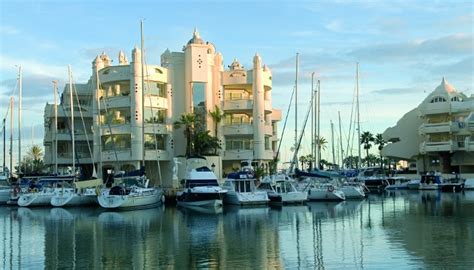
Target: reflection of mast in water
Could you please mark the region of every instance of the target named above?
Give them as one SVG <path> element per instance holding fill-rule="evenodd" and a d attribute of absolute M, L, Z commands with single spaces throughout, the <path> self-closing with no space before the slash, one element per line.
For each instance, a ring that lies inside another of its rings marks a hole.
<path fill-rule="evenodd" d="M 314 268 L 324 268 L 323 254 L 322 247 L 322 237 L 321 224 L 321 220 L 317 218 L 316 217 L 314 213 L 313 213 L 312 217 L 313 217 L 312 227 L 313 233 L 313 239 L 314 261 Z"/>

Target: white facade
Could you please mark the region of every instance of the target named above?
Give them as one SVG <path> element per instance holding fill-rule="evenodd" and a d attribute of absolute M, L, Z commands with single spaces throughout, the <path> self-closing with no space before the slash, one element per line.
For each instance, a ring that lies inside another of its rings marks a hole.
<path fill-rule="evenodd" d="M 229 172 L 244 159 L 254 159 L 266 164 L 273 158 L 277 140 L 277 123 L 281 118 L 281 112 L 272 108 L 271 101 L 271 71 L 263 64 L 258 54 L 254 58 L 253 69 L 245 70 L 235 60 L 228 71 L 224 70 L 222 54 L 216 53 L 214 45 L 203 40 L 196 30 L 192 38 L 184 47 L 182 52 L 171 52 L 167 49 L 161 56 L 161 65 L 144 64 L 142 77 L 141 51 L 135 47 L 132 51 L 130 64 L 122 51 L 119 55 L 118 65 L 111 65 L 111 60 L 105 53 L 99 56 L 92 62 L 92 72 L 89 82 L 79 87 L 84 93 L 84 106 L 80 108 L 88 113 L 84 117 L 93 153 L 81 165 L 87 164 L 92 168 L 93 162 L 100 176 L 110 169 L 128 171 L 139 169 L 144 158 L 147 175 L 158 185 L 172 186 L 173 157 L 185 155 L 186 142 L 182 129 L 174 129 L 173 125 L 183 113 L 196 113 L 212 136 L 217 136 L 222 149 L 218 151 L 219 159 L 212 158 L 219 172 Z M 45 164 L 54 165 L 55 150 L 52 124 L 54 120 L 53 106 L 47 104 L 45 110 Z M 217 124 L 217 135 L 214 128 L 215 124 L 209 112 L 214 111 L 215 106 L 219 107 L 230 121 L 224 120 Z M 246 94 L 227 99 L 240 90 Z M 68 166 L 72 160 L 65 160 L 59 165 Z M 75 125 L 82 125 L 81 119 L 77 119 Z M 69 104 L 63 100 L 59 107 Z M 233 121 L 240 116 L 240 124 Z M 66 136 L 63 141 L 70 144 Z M 68 114 L 61 116 L 67 120 Z M 64 127 L 64 134 L 69 132 Z"/>
<path fill-rule="evenodd" d="M 391 143 L 384 147 L 382 152 L 384 156 L 408 160 L 416 160 L 418 172 L 435 171 L 446 173 L 474 173 L 474 96 L 468 97 L 462 93 L 457 91 L 443 78 L 441 84 L 416 108 L 406 114 L 398 121 L 396 126 L 387 129 L 383 134 L 384 138 Z"/>

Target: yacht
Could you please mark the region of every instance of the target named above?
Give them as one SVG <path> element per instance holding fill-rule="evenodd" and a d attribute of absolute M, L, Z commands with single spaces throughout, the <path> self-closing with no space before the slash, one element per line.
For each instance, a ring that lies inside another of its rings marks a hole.
<path fill-rule="evenodd" d="M 206 166 L 200 166 L 202 167 L 195 168 L 188 171 L 183 190 L 177 192 L 177 204 L 181 206 L 216 208 L 221 208 L 223 204 L 223 199 L 228 191 L 221 188 L 213 171 Z"/>
<path fill-rule="evenodd" d="M 264 178 L 258 187 L 258 190 L 262 191 L 266 191 L 271 203 L 276 204 L 292 204 L 303 203 L 308 200 L 308 194 L 302 191 L 298 191 L 295 187 L 292 180 L 287 175 L 283 174 L 279 174 L 275 175 L 269 176 L 264 177 Z"/>
<path fill-rule="evenodd" d="M 253 172 L 249 169 L 244 169 L 244 170 L 234 173 L 229 174 L 226 179 L 223 186 L 227 191 L 226 195 L 224 197 L 224 201 L 226 204 L 239 205 L 263 205 L 268 203 L 269 199 L 266 191 L 261 191 L 257 190 L 255 185 L 256 179 Z"/>
<path fill-rule="evenodd" d="M 429 174 L 427 175 L 422 175 L 421 180 L 419 186 L 419 190 L 437 190 L 440 188 L 441 182 L 442 184 L 441 178 L 439 175 Z"/>
<path fill-rule="evenodd" d="M 97 204 L 97 195 L 101 192 L 99 187 L 103 184 L 101 179 L 94 179 L 96 180 L 80 181 L 74 183 L 74 190 L 66 189 L 67 190 L 60 189 L 56 189 L 55 193 L 50 202 L 52 206 L 57 207 L 77 206 L 82 205 L 88 205 Z"/>
<path fill-rule="evenodd" d="M 345 182 L 340 186 L 339 190 L 344 193 L 345 199 L 362 199 L 366 197 L 366 192 L 368 191 L 364 184 L 356 182 Z"/>
<path fill-rule="evenodd" d="M 114 179 L 115 185 L 108 189 L 104 189 L 98 192 L 97 201 L 102 208 L 112 209 L 143 208 L 156 206 L 164 203 L 165 199 L 162 189 L 154 187 L 148 187 L 149 181 L 144 174 L 143 176 L 131 176 Z"/>
<path fill-rule="evenodd" d="M 31 183 L 27 191 L 21 193 L 17 201 L 18 206 L 24 207 L 39 206 L 50 206 L 51 199 L 59 189 L 64 192 L 68 191 L 73 192 L 74 188 L 70 184 L 74 177 L 68 176 L 59 177 L 55 176 L 48 177 L 40 178 L 37 183 Z"/>
<path fill-rule="evenodd" d="M 398 190 L 407 189 L 409 188 L 409 184 L 412 183 L 411 180 L 404 177 L 394 177 L 390 179 L 388 186 L 385 187 L 385 190 Z"/>
<path fill-rule="evenodd" d="M 8 181 L 8 177 L 2 173 L 0 173 L 0 204 L 6 204 L 10 199 L 12 188 L 9 182 Z"/>
<path fill-rule="evenodd" d="M 383 169 L 379 167 L 370 167 L 363 169 L 356 177 L 357 181 L 362 183 L 367 187 L 370 192 L 383 192 L 385 189 L 390 183 Z"/>
<path fill-rule="evenodd" d="M 346 198 L 345 193 L 337 188 L 336 186 L 331 183 L 328 182 L 324 183 L 314 183 L 314 182 L 309 185 L 308 189 L 308 199 L 311 201 L 344 201 Z"/>

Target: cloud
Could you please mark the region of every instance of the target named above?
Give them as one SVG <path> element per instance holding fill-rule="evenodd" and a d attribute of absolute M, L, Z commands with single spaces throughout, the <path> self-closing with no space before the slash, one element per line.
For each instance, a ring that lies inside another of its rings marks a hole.
<path fill-rule="evenodd" d="M 348 53 L 349 56 L 366 61 L 393 61 L 416 60 L 420 57 L 435 56 L 443 56 L 448 57 L 468 55 L 473 53 L 474 49 L 473 34 L 458 34 L 446 36 L 435 39 L 428 39 L 420 41 L 415 40 L 406 42 L 396 43 L 388 43 L 361 47 Z"/>
<path fill-rule="evenodd" d="M 16 28 L 11 26 L 5 25 L 0 25 L 0 34 L 5 35 L 15 35 L 20 33 L 20 31 Z"/>
<path fill-rule="evenodd" d="M 474 56 L 470 56 L 459 61 L 453 63 L 443 64 L 435 66 L 430 69 L 432 73 L 441 76 L 447 76 L 466 77 L 471 79 L 471 83 L 474 76 Z"/>
<path fill-rule="evenodd" d="M 54 77 L 61 77 L 65 76 L 67 72 L 67 66 L 62 66 L 47 64 L 43 64 L 43 63 L 28 59 L 12 58 L 8 56 L 4 55 L 0 55 L 0 69 L 6 71 L 12 71 L 17 65 L 21 65 L 23 68 L 23 72 L 32 74 L 37 75 L 49 76 Z"/>
<path fill-rule="evenodd" d="M 382 89 L 371 91 L 371 93 L 381 95 L 399 95 L 412 94 L 417 92 L 421 92 L 421 90 L 417 88 L 413 87 L 409 87 L 407 88 L 390 88 Z"/>

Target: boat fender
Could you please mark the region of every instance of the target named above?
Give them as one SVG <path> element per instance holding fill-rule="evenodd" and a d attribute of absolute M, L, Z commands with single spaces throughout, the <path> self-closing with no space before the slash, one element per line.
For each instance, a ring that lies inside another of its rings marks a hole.
<path fill-rule="evenodd" d="M 165 200 L 165 196 L 163 194 L 161 197 L 161 201 L 164 205 L 166 198 Z"/>
<path fill-rule="evenodd" d="M 13 196 L 16 197 L 21 190 L 19 186 L 16 186 L 13 190 Z"/>
<path fill-rule="evenodd" d="M 333 186 L 329 186 L 327 190 L 329 191 L 327 192 L 333 192 L 334 191 L 334 187 Z"/>

